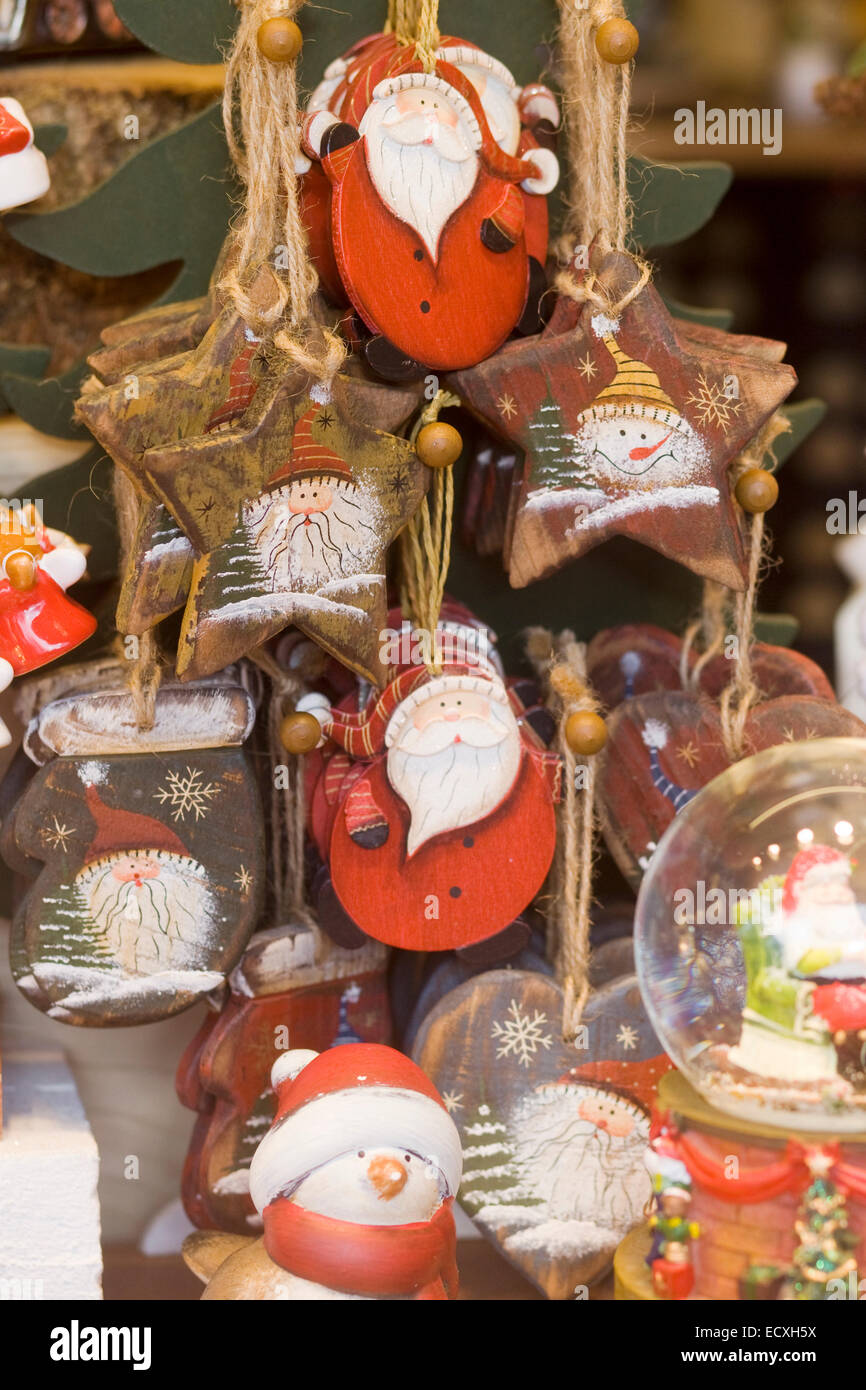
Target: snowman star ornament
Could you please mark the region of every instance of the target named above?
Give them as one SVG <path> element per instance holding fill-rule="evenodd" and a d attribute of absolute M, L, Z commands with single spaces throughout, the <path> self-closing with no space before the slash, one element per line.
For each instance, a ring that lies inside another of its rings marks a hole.
<path fill-rule="evenodd" d="M 33 128 L 20 103 L 12 97 L 0 97 L 0 211 L 5 211 L 31 202 L 43 196 L 50 188 L 50 176 L 45 156 L 35 145 Z"/>

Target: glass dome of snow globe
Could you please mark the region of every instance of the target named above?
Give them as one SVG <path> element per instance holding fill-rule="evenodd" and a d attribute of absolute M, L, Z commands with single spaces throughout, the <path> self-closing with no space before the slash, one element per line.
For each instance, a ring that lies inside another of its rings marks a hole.
<path fill-rule="evenodd" d="M 638 898 L 635 931 L 636 968 L 651 1020 L 670 1057 L 707 1102 L 732 1115 L 789 1130 L 866 1133 L 866 739 L 838 738 L 783 744 L 738 762 L 708 784 L 682 809 L 661 839 L 645 875 Z"/>

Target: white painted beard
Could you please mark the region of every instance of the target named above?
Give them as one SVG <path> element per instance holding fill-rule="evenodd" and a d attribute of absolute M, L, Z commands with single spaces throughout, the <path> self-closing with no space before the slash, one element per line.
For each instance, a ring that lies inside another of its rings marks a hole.
<path fill-rule="evenodd" d="M 433 753 L 408 752 L 398 747 L 392 748 L 388 755 L 387 769 L 389 781 L 408 807 L 411 817 L 406 856 L 411 857 L 422 845 L 438 835 L 480 822 L 493 812 L 511 790 L 519 772 L 522 748 L 518 727 L 506 728 L 499 742 L 483 748 L 468 742 L 453 743 L 453 738 L 461 729 L 461 724 L 448 724 L 451 740 L 447 746 Z"/>
<path fill-rule="evenodd" d="M 310 589 L 347 576 L 370 570 L 376 550 L 377 538 L 375 529 L 365 515 L 365 509 L 357 487 L 349 482 L 331 482 L 333 501 L 328 510 L 311 514 L 308 524 L 304 514 L 290 511 L 288 485 L 277 489 L 245 507 L 245 519 L 264 568 L 271 579 L 274 593 Z"/>
<path fill-rule="evenodd" d="M 478 170 L 478 158 L 474 154 L 458 163 L 446 158 L 435 145 L 407 145 L 395 140 L 381 130 L 372 129 L 367 133 L 365 143 L 367 163 L 373 185 L 384 203 L 396 217 L 414 229 L 424 243 L 434 261 L 438 259 L 439 240 L 448 220 L 467 199 L 474 188 Z"/>
<path fill-rule="evenodd" d="M 856 904 L 826 904 L 803 902 L 789 920 L 789 924 L 804 929 L 815 937 L 816 946 L 824 942 L 836 946 L 841 945 L 858 946 L 866 942 L 866 922 L 860 913 Z M 866 975 L 866 961 L 863 961 L 863 974 Z"/>
<path fill-rule="evenodd" d="M 112 871 L 120 855 L 109 855 L 84 868 L 77 876 L 75 884 L 90 919 L 103 933 L 117 963 L 132 974 L 150 974 L 168 968 L 197 968 L 204 963 L 199 958 L 214 921 L 214 904 L 206 879 L 206 871 L 199 861 L 168 852 L 150 852 L 147 858 L 159 860 L 159 876 L 141 879 L 141 883 L 117 881 Z"/>

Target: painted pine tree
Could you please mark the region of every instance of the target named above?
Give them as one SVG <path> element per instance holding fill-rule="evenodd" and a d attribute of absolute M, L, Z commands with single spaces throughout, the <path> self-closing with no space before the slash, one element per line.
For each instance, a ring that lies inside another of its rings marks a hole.
<path fill-rule="evenodd" d="M 508 1136 L 507 1127 L 489 1104 L 482 1103 L 469 1123 L 463 1126 L 462 1136 L 464 1159 L 463 1178 L 460 1191 L 460 1202 L 471 1216 L 483 1208 L 491 1206 L 531 1206 L 541 1204 L 521 1182 L 521 1172 Z"/>
<path fill-rule="evenodd" d="M 528 425 L 533 439 L 533 454 L 535 461 L 529 480 L 529 490 L 559 488 L 567 482 L 569 487 L 593 486 L 591 471 L 583 458 L 575 454 L 573 436 L 567 429 L 560 406 L 554 399 L 548 386 L 546 396 Z"/>
<path fill-rule="evenodd" d="M 212 557 L 216 567 L 209 572 L 209 580 L 220 584 L 220 592 L 225 605 L 229 605 L 262 598 L 272 592 L 273 585 L 262 563 L 258 550 L 253 541 L 243 514 L 239 512 L 238 520 L 233 531 L 224 544 Z"/>
<path fill-rule="evenodd" d="M 45 917 L 41 926 L 40 963 L 62 965 L 68 967 L 104 970 L 115 970 L 119 969 L 103 930 L 91 919 L 86 898 L 74 882 L 62 881 L 51 896 L 44 899 Z"/>

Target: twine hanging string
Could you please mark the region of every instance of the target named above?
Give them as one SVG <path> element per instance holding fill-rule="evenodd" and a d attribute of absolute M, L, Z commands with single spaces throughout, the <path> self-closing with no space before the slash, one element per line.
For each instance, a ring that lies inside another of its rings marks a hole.
<path fill-rule="evenodd" d="M 563 234 L 559 242 L 559 257 L 566 267 L 556 278 L 556 290 L 577 302 L 588 302 L 614 320 L 651 279 L 651 267 L 647 261 L 634 256 L 638 276 L 625 292 L 613 299 L 591 269 L 578 281 L 571 267 L 577 246 L 589 248 L 594 242 L 601 253 L 626 250 L 633 215 L 628 189 L 627 141 L 633 62 L 612 65 L 600 57 L 595 44 L 596 30 L 607 19 L 625 16 L 620 0 L 560 0 L 559 53 L 562 81 L 568 207 Z"/>
<path fill-rule="evenodd" d="M 680 660 L 680 679 L 683 689 L 693 693 L 699 689 L 701 675 L 707 663 L 722 651 L 728 632 L 728 622 L 730 606 L 730 592 L 725 586 L 714 581 L 708 580 L 704 582 L 700 615 L 689 624 L 683 636 Z M 692 651 L 700 642 L 699 654 L 693 664 L 690 660 Z"/>
<path fill-rule="evenodd" d="M 438 23 L 439 0 L 389 0 L 388 13 L 385 29 L 385 33 L 393 33 L 398 42 L 406 46 L 414 45 L 416 57 L 420 60 L 426 73 L 435 70 L 436 54 L 440 44 L 440 33 Z"/>
<path fill-rule="evenodd" d="M 301 154 L 296 68 L 295 62 L 271 62 L 258 49 L 257 36 L 260 26 L 271 17 L 296 18 L 305 0 L 235 0 L 241 15 L 228 59 L 223 102 L 223 117 L 229 149 L 244 191 L 243 210 L 233 229 L 233 245 L 219 287 L 221 296 L 232 304 L 251 331 L 285 355 L 288 363 L 323 381 L 330 381 L 345 357 L 345 345 L 331 331 L 314 323 L 313 300 L 319 283 L 308 249 L 298 197 L 298 161 Z"/>
<path fill-rule="evenodd" d="M 294 706 L 305 689 L 296 675 L 283 669 L 264 646 L 249 654 L 252 660 L 268 677 L 272 685 L 268 713 L 268 739 L 271 768 L 271 851 L 273 869 L 274 903 L 278 923 L 295 922 L 308 926 L 316 935 L 316 959 L 320 960 L 326 948 L 326 941 L 307 903 L 304 890 L 306 813 L 303 758 L 287 754 L 280 737 L 281 723 L 288 706 Z M 284 768 L 287 775 L 278 779 L 278 770 Z"/>
<path fill-rule="evenodd" d="M 441 673 L 441 653 L 435 638 L 450 564 L 454 503 L 454 484 L 453 467 L 436 468 L 432 488 L 432 509 L 429 493 L 423 500 L 415 515 L 400 535 L 401 607 L 415 629 L 428 634 L 426 666 L 432 675 Z M 412 443 L 425 425 L 435 422 L 443 409 L 460 405 L 460 398 L 441 389 L 416 420 L 411 436 Z"/>
<path fill-rule="evenodd" d="M 154 632 L 151 628 L 136 638 L 137 648 L 135 657 L 129 662 L 128 684 L 134 707 L 137 726 L 142 733 L 154 727 L 156 700 L 162 677 L 162 668 L 158 643 Z M 130 553 L 136 536 L 140 518 L 141 503 L 134 485 L 120 468 L 114 467 L 114 495 L 121 554 L 121 570 L 126 572 Z"/>
<path fill-rule="evenodd" d="M 762 570 L 767 554 L 764 513 L 755 513 L 749 526 L 747 583 L 744 591 L 735 595 L 734 603 L 736 650 L 734 678 L 723 692 L 720 701 L 722 735 L 727 755 L 732 762 L 743 757 L 745 725 L 751 709 L 762 696 L 754 678 L 752 662 L 756 600 Z M 768 454 L 773 469 L 777 463 L 772 451 L 776 438 L 790 430 L 790 423 L 783 413 L 776 411 L 745 450 L 738 456 L 730 470 L 731 487 L 735 487 L 740 476 L 749 469 L 765 467 Z"/>
<path fill-rule="evenodd" d="M 548 691 L 548 703 L 558 716 L 558 750 L 563 762 L 563 794 L 558 810 L 557 847 L 552 876 L 553 896 L 549 920 L 554 930 L 551 953 L 564 996 L 562 1037 L 566 1043 L 575 1039 L 590 992 L 589 974 L 592 889 L 595 831 L 595 758 L 578 758 L 570 748 L 564 732 L 570 714 L 585 710 L 598 712 L 599 706 L 586 677 L 586 646 L 576 642 L 573 632 L 564 631 L 556 638 L 545 628 L 532 628 L 527 635 L 527 655 Z M 578 793 L 577 776 L 580 769 L 583 790 Z"/>

